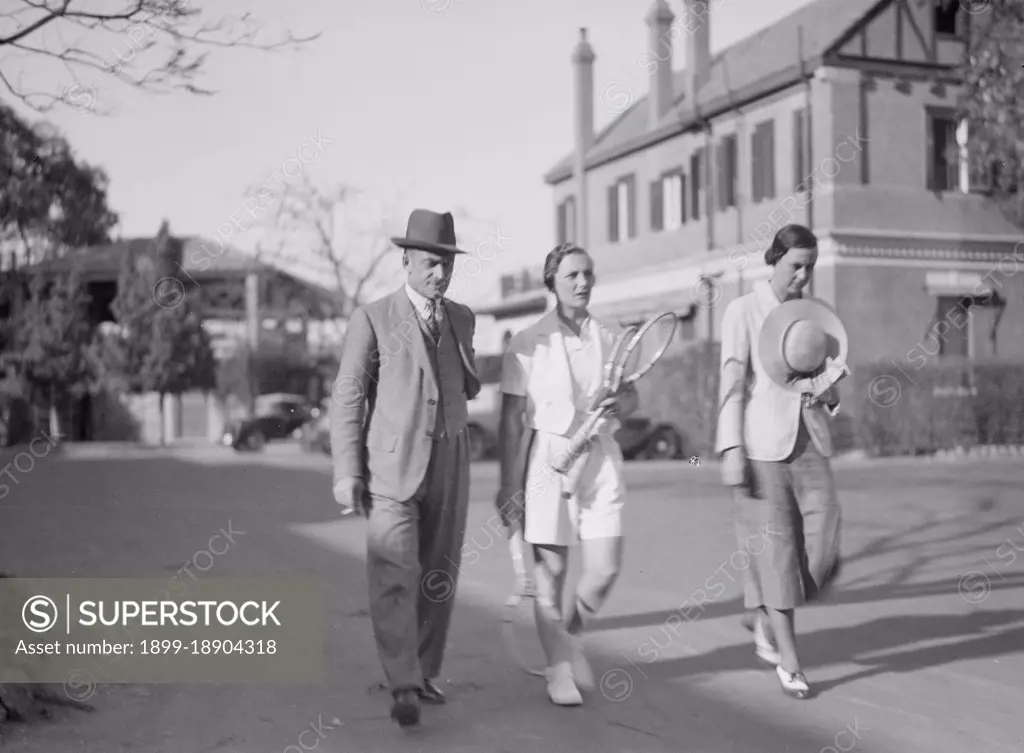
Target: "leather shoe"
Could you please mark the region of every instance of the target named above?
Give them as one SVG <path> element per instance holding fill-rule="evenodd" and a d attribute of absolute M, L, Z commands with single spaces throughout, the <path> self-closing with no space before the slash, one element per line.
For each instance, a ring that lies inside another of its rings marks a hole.
<path fill-rule="evenodd" d="M 391 717 L 402 727 L 414 726 L 419 724 L 420 712 L 419 696 L 415 690 L 403 690 L 394 692 L 394 702 L 391 713 Z"/>
<path fill-rule="evenodd" d="M 446 698 L 442 691 L 429 679 L 424 679 L 422 688 L 418 692 L 419 699 L 424 703 L 434 705 L 442 705 L 446 703 Z"/>

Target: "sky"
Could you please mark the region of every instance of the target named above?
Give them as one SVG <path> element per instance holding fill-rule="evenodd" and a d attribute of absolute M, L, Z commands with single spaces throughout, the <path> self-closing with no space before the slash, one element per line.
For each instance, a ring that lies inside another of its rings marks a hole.
<path fill-rule="evenodd" d="M 474 221 L 455 227 L 461 243 L 471 250 L 482 248 L 462 299 L 472 303 L 495 295 L 499 274 L 540 263 L 554 242 L 554 211 L 543 173 L 572 149 L 572 51 L 584 26 L 595 52 L 595 117 L 598 130 L 616 115 L 600 103 L 601 89 L 620 80 L 638 97 L 646 93 L 648 76 L 637 60 L 649 49 L 645 19 L 651 0 L 372 0 L 203 0 L 206 15 L 248 12 L 262 20 L 268 37 L 287 29 L 299 35 L 321 32 L 323 36 L 295 51 L 266 52 L 212 47 L 199 84 L 219 92 L 211 97 L 142 94 L 101 75 L 82 73 L 70 107 L 60 105 L 44 117 L 60 128 L 80 158 L 104 168 L 110 177 L 109 202 L 121 218 L 116 235 L 152 236 L 166 217 L 174 234 L 213 236 L 233 215 L 240 218 L 248 187 L 267 181 L 308 177 L 324 187 L 342 183 L 360 188 L 371 201 L 359 212 L 396 212 L 401 226 L 412 207 L 466 213 Z M 712 0 L 710 27 L 712 54 L 790 13 L 808 0 Z M 72 80 L 64 70 L 37 68 L 32 73 L 59 91 Z M 255 247 L 256 234 L 236 231 L 232 241 L 245 251 Z M 102 44 L 127 55 L 132 40 L 107 37 Z M 682 67 L 686 33 L 676 43 L 674 68 Z M 95 108 L 82 111 L 83 92 L 95 92 Z M 669 0 L 676 17 L 683 13 L 681 0 Z"/>

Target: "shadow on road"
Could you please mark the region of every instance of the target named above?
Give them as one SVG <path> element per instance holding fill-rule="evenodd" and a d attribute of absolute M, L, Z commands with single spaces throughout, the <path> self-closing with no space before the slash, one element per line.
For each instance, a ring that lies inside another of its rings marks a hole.
<path fill-rule="evenodd" d="M 294 532 L 298 525 L 323 524 L 352 551 L 361 535 L 362 521 L 339 520 L 325 473 L 248 463 L 216 466 L 161 459 L 54 462 L 24 477 L 0 507 L 0 569 L 21 577 L 172 577 L 227 524 L 239 532 L 233 545 L 198 577 L 305 575 L 321 580 L 325 601 L 327 683 L 323 686 L 105 686 L 94 700 L 99 712 L 90 716 L 60 710 L 54 714 L 61 724 L 0 725 L 0 741 L 9 753 L 73 752 L 96 753 L 125 749 L 267 753 L 284 750 L 320 711 L 329 708 L 348 722 L 317 742 L 320 750 L 537 750 L 698 750 L 733 753 L 820 749 L 832 737 L 789 726 L 777 713 L 757 718 L 738 707 L 676 683 L 650 682 L 626 703 L 613 703 L 595 692 L 581 710 L 556 709 L 545 699 L 543 683 L 521 674 L 501 652 L 497 614 L 462 598 L 456 609 L 445 672 L 454 689 L 449 706 L 426 711 L 424 729 L 415 736 L 401 736 L 387 718 L 387 698 L 366 693 L 380 678 L 366 612 L 366 581 L 364 560 L 335 548 L 314 545 Z M 742 646 L 700 658 L 708 672 L 742 664 L 749 669 L 749 647 Z M 676 673 L 671 662 L 657 671 L 666 678 Z"/>
<path fill-rule="evenodd" d="M 816 692 L 823 693 L 834 687 L 876 675 L 910 672 L 973 659 L 989 659 L 1021 652 L 1024 648 L 1024 610 L 1003 610 L 959 615 L 937 614 L 889 617 L 834 629 L 820 630 L 798 636 L 802 667 L 809 669 L 835 664 L 855 664 L 866 668 L 837 680 L 815 683 Z M 681 677 L 717 672 L 746 670 L 750 665 L 750 645 L 744 644 L 724 647 L 701 655 L 658 662 L 645 666 L 645 672 L 660 680 L 676 680 Z M 919 647 L 914 645 L 942 640 L 942 645 Z"/>
<path fill-rule="evenodd" d="M 938 596 L 947 596 L 959 598 L 958 589 L 963 585 L 959 579 L 892 585 L 885 584 L 848 590 L 840 580 L 826 604 L 804 607 L 808 609 L 822 608 L 832 605 L 849 605 Z M 646 627 L 665 624 L 672 616 L 679 617 L 680 609 L 668 609 L 596 619 L 588 631 L 607 631 Z M 690 606 L 687 612 L 691 620 L 739 617 L 744 611 L 742 597 L 712 602 L 702 605 L 703 611 Z M 988 581 L 990 592 L 1024 588 L 1024 572 L 993 578 Z"/>

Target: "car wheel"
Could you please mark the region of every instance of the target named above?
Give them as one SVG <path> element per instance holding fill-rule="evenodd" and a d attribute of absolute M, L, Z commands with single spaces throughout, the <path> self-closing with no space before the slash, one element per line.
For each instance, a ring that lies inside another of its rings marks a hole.
<path fill-rule="evenodd" d="M 255 452 L 262 450 L 266 443 L 266 439 L 262 431 L 258 430 L 253 430 L 249 435 L 244 442 L 244 445 L 247 450 Z"/>
<path fill-rule="evenodd" d="M 662 428 L 657 431 L 651 438 L 648 444 L 646 456 L 652 459 L 670 459 L 678 456 L 681 449 L 681 441 L 678 435 L 672 429 Z"/>
<path fill-rule="evenodd" d="M 478 461 L 484 459 L 486 454 L 486 445 L 484 433 L 482 429 L 474 425 L 469 425 L 467 428 L 469 443 L 469 455 L 471 461 Z"/>

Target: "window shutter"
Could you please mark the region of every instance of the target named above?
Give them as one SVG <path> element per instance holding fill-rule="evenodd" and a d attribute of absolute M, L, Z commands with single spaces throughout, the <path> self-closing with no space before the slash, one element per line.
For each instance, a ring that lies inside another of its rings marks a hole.
<path fill-rule="evenodd" d="M 687 222 L 688 215 L 687 206 L 687 179 L 685 171 L 680 168 L 678 172 L 680 183 L 680 222 L 683 223 Z"/>
<path fill-rule="evenodd" d="M 693 220 L 699 220 L 701 215 L 700 210 L 700 202 L 701 188 L 704 183 L 701 165 L 702 153 L 703 149 L 699 147 L 691 156 L 690 164 L 691 184 L 691 212 Z"/>
<path fill-rule="evenodd" d="M 628 238 L 632 239 L 636 237 L 636 189 L 635 191 L 636 183 L 635 176 L 631 175 L 626 179 L 627 187 L 627 197 L 628 217 L 627 228 Z"/>
<path fill-rule="evenodd" d="M 617 191 L 617 184 L 613 184 L 607 189 L 608 213 L 608 238 L 610 242 L 615 242 L 619 240 L 618 196 Z"/>
<path fill-rule="evenodd" d="M 752 202 L 756 203 L 761 201 L 763 197 L 762 186 L 762 160 L 761 145 L 762 141 L 761 137 L 762 131 L 761 124 L 755 127 L 751 136 L 751 186 Z"/>
<path fill-rule="evenodd" d="M 793 149 L 794 191 L 801 192 L 805 190 L 805 158 L 804 110 L 800 109 L 793 112 Z"/>
<path fill-rule="evenodd" d="M 718 192 L 718 196 L 714 199 L 718 205 L 718 210 L 721 211 L 728 206 L 725 202 L 725 138 L 717 143 L 712 145 L 715 167 L 715 181 Z"/>
<path fill-rule="evenodd" d="M 738 139 L 736 135 L 730 135 L 727 142 L 727 194 L 729 206 L 736 206 L 738 202 L 738 198 L 736 194 L 738 179 Z"/>
<path fill-rule="evenodd" d="M 765 173 L 763 189 L 765 197 L 770 199 L 776 197 L 776 192 L 774 166 L 775 161 L 774 156 L 775 151 L 774 146 L 774 121 L 769 120 L 764 125 L 764 131 L 762 149 L 762 157 L 765 168 Z"/>
<path fill-rule="evenodd" d="M 933 191 L 938 190 L 937 182 L 936 159 L 937 150 L 936 147 L 936 117 L 929 113 L 926 117 L 926 188 Z"/>
<path fill-rule="evenodd" d="M 650 182 L 650 216 L 651 230 L 657 232 L 664 229 L 663 195 L 664 195 L 662 178 Z"/>
<path fill-rule="evenodd" d="M 959 189 L 960 183 L 960 150 L 956 135 L 957 125 L 955 120 L 951 118 L 945 121 L 944 128 L 946 135 L 946 190 L 952 190 Z"/>

